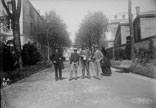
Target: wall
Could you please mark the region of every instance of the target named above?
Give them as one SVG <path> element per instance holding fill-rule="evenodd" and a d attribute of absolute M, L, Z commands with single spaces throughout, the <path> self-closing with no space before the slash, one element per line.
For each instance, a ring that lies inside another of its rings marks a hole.
<path fill-rule="evenodd" d="M 33 42 L 37 42 L 39 30 L 40 23 L 42 22 L 42 19 L 38 12 L 36 10 L 31 3 L 27 0 L 23 0 L 23 5 L 24 3 L 23 8 L 23 23 L 22 27 L 23 25 L 23 30 L 22 34 L 23 34 L 25 38 L 24 42 L 25 41 L 26 44 L 28 41 Z"/>
<path fill-rule="evenodd" d="M 118 27 L 115 38 L 114 43 L 114 47 L 117 47 L 121 45 L 121 29 L 119 25 Z"/>
<path fill-rule="evenodd" d="M 150 43 L 149 39 L 135 43 L 134 47 L 135 47 L 136 50 L 140 49 L 138 48 L 143 48 L 148 49 L 149 47 L 149 41 Z M 156 37 L 152 38 L 151 38 L 154 43 L 153 42 L 155 49 L 156 47 Z"/>
<path fill-rule="evenodd" d="M 152 36 L 156 35 L 156 17 L 154 18 L 142 18 L 140 19 L 141 29 L 141 39 L 142 39 Z"/>
<path fill-rule="evenodd" d="M 131 35 L 130 34 L 129 26 L 121 26 L 121 45 L 126 44 L 126 37 Z"/>

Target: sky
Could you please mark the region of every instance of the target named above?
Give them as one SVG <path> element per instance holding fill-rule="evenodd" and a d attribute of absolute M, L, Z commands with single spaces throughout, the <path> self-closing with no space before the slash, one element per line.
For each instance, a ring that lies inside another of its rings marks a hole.
<path fill-rule="evenodd" d="M 109 19 L 109 16 L 117 14 L 117 13 L 128 12 L 128 0 L 30 0 L 31 2 L 37 10 L 40 10 L 40 14 L 43 15 L 47 12 L 51 10 L 54 10 L 58 16 L 59 15 L 63 20 L 65 24 L 66 22 L 68 32 L 70 33 L 70 37 L 73 43 L 75 39 L 75 35 L 79 28 L 81 22 L 84 18 L 85 15 L 89 12 L 102 11 Z M 156 10 L 156 0 L 132 0 L 132 12 L 135 13 L 135 8 L 136 6 L 140 6 L 140 10 L 141 12 L 153 10 Z"/>

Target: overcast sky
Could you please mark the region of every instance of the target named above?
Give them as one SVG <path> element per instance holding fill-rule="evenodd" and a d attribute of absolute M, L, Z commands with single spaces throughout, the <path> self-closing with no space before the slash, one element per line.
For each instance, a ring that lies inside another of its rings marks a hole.
<path fill-rule="evenodd" d="M 72 40 L 73 42 L 75 38 L 75 33 L 76 33 L 82 20 L 89 10 L 90 12 L 101 11 L 108 17 L 117 13 L 124 12 L 128 12 L 128 0 L 30 0 L 34 6 L 35 8 L 40 10 L 40 14 L 43 15 L 47 12 L 51 10 L 54 10 L 64 21 L 67 25 L 69 33 L 70 31 L 70 36 Z M 133 12 L 134 14 L 135 12 L 135 8 L 136 6 L 140 6 L 141 10 L 141 12 L 145 11 L 156 10 L 156 0 L 132 0 Z"/>

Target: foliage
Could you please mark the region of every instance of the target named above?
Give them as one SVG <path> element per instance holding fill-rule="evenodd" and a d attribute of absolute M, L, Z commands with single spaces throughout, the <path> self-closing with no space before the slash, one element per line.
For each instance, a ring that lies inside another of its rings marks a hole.
<path fill-rule="evenodd" d="M 155 74 L 156 76 L 156 55 L 155 51 L 156 53 L 156 48 L 154 47 L 153 42 L 152 40 L 149 40 L 149 48 L 147 49 L 143 48 L 139 48 L 138 52 L 137 50 L 136 53 L 136 59 L 135 59 L 132 67 L 131 68 L 132 72 L 143 75 L 150 77 L 156 78 Z"/>
<path fill-rule="evenodd" d="M 46 64 L 42 62 L 40 62 L 40 63 L 33 66 L 27 66 L 29 67 L 26 66 L 18 70 L 16 70 L 10 71 L 6 73 L 5 71 L 5 73 L 3 72 L 1 73 L 1 77 L 0 78 L 5 78 L 3 77 L 8 78 L 12 81 L 10 82 L 13 83 L 24 78 L 29 76 L 41 70 L 50 67 L 47 65 L 50 65 L 46 63 Z M 2 85 L 2 79 L 0 80 L 1 82 Z"/>
<path fill-rule="evenodd" d="M 119 48 L 115 49 L 115 59 L 118 60 L 123 60 L 127 59 L 125 51 L 125 49 L 124 49 Z"/>
<path fill-rule="evenodd" d="M 135 73 L 150 77 L 155 78 L 156 78 L 155 74 L 156 76 L 156 63 L 154 62 L 156 59 L 155 60 L 148 63 L 149 62 L 142 62 L 139 60 L 135 60 L 131 67 L 130 68 L 133 73 Z"/>
<path fill-rule="evenodd" d="M 0 41 L 0 45 L 1 45 L 0 49 L 0 53 L 1 61 L 2 71 L 8 71 L 16 69 L 16 65 L 15 64 L 16 60 L 16 56 L 14 52 L 11 47 L 12 46 L 9 46 L 6 44 Z"/>
<path fill-rule="evenodd" d="M 44 18 L 44 21 L 41 27 L 40 28 L 40 33 L 39 40 L 42 44 L 47 45 L 53 48 L 57 46 L 58 47 L 65 46 L 69 46 L 71 43 L 71 41 L 69 37 L 69 33 L 67 32 L 67 28 L 65 23 L 62 20 L 54 11 L 50 11 L 48 14 L 47 12 Z"/>
<path fill-rule="evenodd" d="M 86 15 L 80 26 L 80 27 L 76 35 L 75 44 L 80 45 L 85 44 L 90 47 L 94 44 L 99 44 L 99 39 L 100 41 L 101 36 L 105 36 L 105 32 L 107 31 L 108 20 L 105 15 L 104 16 L 102 12 L 96 12 L 94 13 L 88 13 L 88 15 Z"/>
<path fill-rule="evenodd" d="M 149 48 L 148 49 L 142 48 L 140 47 L 138 51 L 136 51 L 136 57 L 138 60 L 144 62 L 142 61 L 147 62 L 148 62 L 156 58 L 156 49 L 153 44 L 153 41 L 151 40 L 149 40 Z"/>
<path fill-rule="evenodd" d="M 23 64 L 26 65 L 34 65 L 41 60 L 41 56 L 36 47 L 32 44 L 28 43 L 29 44 L 26 44 L 23 46 L 22 55 Z"/>
<path fill-rule="evenodd" d="M 21 47 L 20 34 L 20 26 L 19 22 L 21 10 L 21 0 L 12 0 L 8 1 L 4 0 L 1 0 L 4 8 L 5 8 L 6 11 L 8 15 L 8 18 L 11 19 L 11 23 L 13 31 L 14 43 L 14 47 L 16 52 L 18 56 L 17 55 L 18 61 L 18 63 L 17 61 L 19 67 L 22 67 L 21 51 Z M 10 4 L 12 8 L 11 9 L 9 8 Z"/>
<path fill-rule="evenodd" d="M 113 49 L 107 49 L 106 51 L 109 58 L 112 59 L 113 59 Z"/>

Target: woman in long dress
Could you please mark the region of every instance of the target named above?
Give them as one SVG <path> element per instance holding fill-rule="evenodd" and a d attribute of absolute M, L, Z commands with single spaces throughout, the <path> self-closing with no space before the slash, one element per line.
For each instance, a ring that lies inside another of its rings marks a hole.
<path fill-rule="evenodd" d="M 102 47 L 102 50 L 101 50 L 104 56 L 103 60 L 102 58 L 100 65 L 101 63 L 102 75 L 106 76 L 110 76 L 112 74 L 111 67 L 110 69 L 111 65 L 110 60 L 104 47 Z"/>

